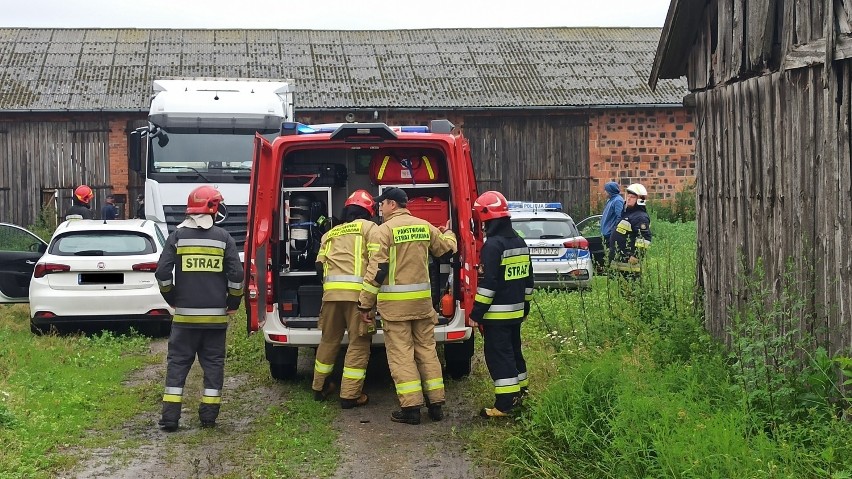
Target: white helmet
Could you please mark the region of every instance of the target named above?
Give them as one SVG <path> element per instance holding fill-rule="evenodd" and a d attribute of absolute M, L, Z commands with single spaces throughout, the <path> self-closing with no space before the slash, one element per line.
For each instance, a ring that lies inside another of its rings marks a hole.
<path fill-rule="evenodd" d="M 645 205 L 648 194 L 646 188 L 642 185 L 638 183 L 633 183 L 627 187 L 626 192 L 638 196 L 637 205 Z"/>

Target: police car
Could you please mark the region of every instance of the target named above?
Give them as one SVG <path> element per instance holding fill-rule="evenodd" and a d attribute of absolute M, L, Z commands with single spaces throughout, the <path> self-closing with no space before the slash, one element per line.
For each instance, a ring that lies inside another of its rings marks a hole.
<path fill-rule="evenodd" d="M 588 241 L 579 232 L 572 218 L 562 211 L 562 203 L 530 203 L 510 200 L 509 205 L 513 227 L 526 242 L 530 250 L 536 287 L 571 288 L 589 288 L 594 269 Z"/>

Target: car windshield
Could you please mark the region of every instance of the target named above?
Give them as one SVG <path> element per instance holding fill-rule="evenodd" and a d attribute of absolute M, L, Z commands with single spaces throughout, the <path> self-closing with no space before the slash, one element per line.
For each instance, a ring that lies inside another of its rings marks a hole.
<path fill-rule="evenodd" d="M 571 219 L 543 219 L 513 219 L 512 222 L 514 228 L 523 239 L 556 239 L 569 238 L 579 236 L 579 232 Z"/>
<path fill-rule="evenodd" d="M 104 232 L 82 231 L 67 233 L 56 238 L 50 248 L 50 254 L 62 256 L 99 256 L 142 255 L 154 253 L 156 250 L 152 239 L 145 234 L 130 232 Z"/>

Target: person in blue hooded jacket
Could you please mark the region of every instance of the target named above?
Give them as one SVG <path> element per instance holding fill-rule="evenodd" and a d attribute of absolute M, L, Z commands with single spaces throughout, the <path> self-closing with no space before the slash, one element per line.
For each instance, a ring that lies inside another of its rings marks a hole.
<path fill-rule="evenodd" d="M 602 214 L 600 226 L 601 233 L 604 239 L 604 244 L 608 244 L 611 235 L 615 227 L 622 217 L 625 205 L 625 200 L 621 195 L 618 183 L 611 181 L 604 184 L 604 189 L 609 196 Z"/>

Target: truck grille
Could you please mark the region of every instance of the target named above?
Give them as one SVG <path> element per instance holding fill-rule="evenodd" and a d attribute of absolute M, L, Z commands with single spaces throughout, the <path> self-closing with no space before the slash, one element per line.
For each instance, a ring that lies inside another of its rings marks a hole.
<path fill-rule="evenodd" d="M 238 249 L 242 250 L 244 244 L 246 239 L 247 227 L 247 206 L 243 205 L 226 205 L 228 215 L 224 221 L 218 225 L 226 230 L 233 237 L 236 242 Z M 169 233 L 172 233 L 176 228 L 185 218 L 186 205 L 171 205 L 169 206 L 164 206 L 164 211 Z"/>

